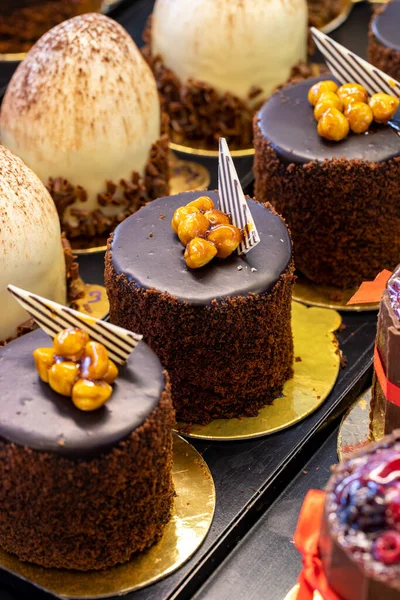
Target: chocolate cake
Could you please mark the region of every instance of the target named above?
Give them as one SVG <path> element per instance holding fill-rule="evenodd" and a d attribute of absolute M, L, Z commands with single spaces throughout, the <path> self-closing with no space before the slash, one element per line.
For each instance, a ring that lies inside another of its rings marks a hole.
<path fill-rule="evenodd" d="M 347 462 L 334 467 L 332 476 L 328 482 L 319 543 L 319 550 L 324 572 L 331 590 L 342 600 L 399 600 L 400 594 L 400 429 L 376 444 L 371 444 L 365 449 L 353 454 Z"/>
<path fill-rule="evenodd" d="M 400 79 L 400 35 L 398 26 L 400 18 L 400 0 L 392 0 L 386 5 L 380 7 L 371 21 L 369 31 L 369 44 L 368 49 L 369 61 L 379 69 L 398 80 Z"/>
<path fill-rule="evenodd" d="M 399 358 L 400 354 L 400 268 L 398 267 L 390 279 L 381 299 L 377 328 L 375 366 L 379 368 L 377 364 L 378 358 L 384 375 L 388 381 L 396 386 L 400 386 Z M 372 439 L 378 440 L 384 435 L 389 434 L 395 429 L 400 429 L 400 406 L 387 398 L 376 373 L 374 373 L 371 402 L 370 419 L 370 431 Z"/>
<path fill-rule="evenodd" d="M 41 35 L 62 21 L 80 14 L 99 10 L 102 5 L 102 0 L 2 0 L 0 7 L 0 53 L 17 53 L 26 52 Z"/>
<path fill-rule="evenodd" d="M 309 20 L 309 25 L 318 28 L 322 28 L 336 18 L 342 11 L 345 5 L 344 0 L 307 0 Z"/>
<path fill-rule="evenodd" d="M 187 422 L 206 423 L 212 419 L 256 415 L 259 409 L 280 395 L 285 381 L 292 376 L 293 345 L 290 320 L 293 268 L 290 236 L 284 223 L 271 207 L 249 200 L 248 203 L 262 241 L 246 255 L 233 254 L 224 260 L 216 259 L 200 269 L 192 270 L 186 267 L 181 243 L 171 227 L 171 219 L 176 209 L 203 195 L 199 192 L 190 192 L 154 201 L 123 222 L 109 239 L 106 259 L 105 280 L 110 303 L 110 316 L 113 323 L 143 334 L 144 339 L 157 354 L 170 373 L 174 405 L 178 419 Z M 209 196 L 218 207 L 218 192 L 207 192 Z"/>
<path fill-rule="evenodd" d="M 159 539 L 170 516 L 174 492 L 171 475 L 172 461 L 172 439 L 171 428 L 174 418 L 168 378 L 155 354 L 141 341 L 137 346 L 115 382 L 112 396 L 107 405 L 93 412 L 84 412 L 75 407 L 71 400 L 53 391 L 48 384 L 39 379 L 31 352 L 39 347 L 52 347 L 52 341 L 43 331 L 37 330 L 9 344 L 0 350 L 1 410 L 0 435 L 0 546 L 21 560 L 52 568 L 86 570 L 103 569 L 129 560 L 133 553 L 144 550 Z"/>
<path fill-rule="evenodd" d="M 271 97 L 254 118 L 255 151 L 255 197 L 262 202 L 270 202 L 288 223 L 294 242 L 296 267 L 313 282 L 345 288 L 356 286 L 365 280 L 373 279 L 384 268 L 392 270 L 397 263 L 400 252 L 400 214 L 398 208 L 400 197 L 400 154 L 399 139 L 395 131 L 385 125 L 373 125 L 366 135 L 352 135 L 339 142 L 329 142 L 318 135 L 316 123 L 307 95 L 309 88 L 317 81 L 334 78 L 328 75 L 285 88 Z"/>

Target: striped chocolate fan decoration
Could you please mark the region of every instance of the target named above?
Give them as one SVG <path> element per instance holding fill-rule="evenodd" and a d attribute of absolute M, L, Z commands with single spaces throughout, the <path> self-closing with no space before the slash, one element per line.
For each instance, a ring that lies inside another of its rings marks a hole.
<path fill-rule="evenodd" d="M 312 26 L 311 30 L 314 41 L 320 51 L 323 55 L 328 66 L 333 75 L 343 84 L 350 82 L 361 84 L 365 87 L 370 95 L 381 92 L 385 92 L 390 95 L 400 97 L 400 83 L 355 54 Z"/>
<path fill-rule="evenodd" d="M 125 329 L 86 315 L 47 299 L 12 285 L 8 285 L 8 289 L 25 310 L 29 313 L 40 327 L 49 335 L 54 338 L 57 333 L 69 327 L 77 327 L 87 332 L 91 339 L 101 343 L 107 348 L 110 358 L 120 365 L 124 364 L 143 336 L 136 334 Z"/>
<path fill-rule="evenodd" d="M 260 242 L 260 237 L 245 197 L 225 138 L 220 138 L 219 144 L 218 184 L 220 203 L 220 210 L 231 216 L 232 222 L 238 228 L 243 231 L 244 239 L 238 247 L 238 254 L 247 253 Z"/>

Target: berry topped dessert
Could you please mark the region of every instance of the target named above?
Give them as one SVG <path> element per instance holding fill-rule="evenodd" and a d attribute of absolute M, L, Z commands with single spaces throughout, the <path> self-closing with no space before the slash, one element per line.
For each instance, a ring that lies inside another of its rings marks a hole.
<path fill-rule="evenodd" d="M 332 477 L 328 482 L 319 543 L 319 552 L 326 578 L 331 589 L 343 600 L 399 600 L 400 596 L 400 431 L 398 430 L 377 444 L 372 444 L 354 455 L 345 463 L 334 468 Z"/>
<path fill-rule="evenodd" d="M 381 95 L 367 106 L 365 90 L 358 85 L 344 85 L 335 89 L 339 84 L 329 75 L 286 87 L 272 96 L 259 111 L 254 120 L 255 148 L 255 195 L 260 202 L 270 202 L 287 221 L 293 238 L 297 268 L 312 282 L 344 289 L 359 286 L 364 280 L 373 280 L 382 269 L 394 270 L 400 255 L 400 214 L 398 208 L 400 200 L 400 148 L 398 135 L 392 128 L 380 123 L 390 117 L 398 101 L 390 96 Z M 350 128 L 357 133 L 363 131 L 371 118 L 370 109 L 378 123 L 370 123 L 367 133 L 360 135 L 347 134 Z M 316 105 L 319 133 L 309 99 Z M 349 106 L 346 117 L 336 106 Z M 323 90 L 328 97 L 320 97 Z M 340 97 L 335 93 L 340 90 Z"/>
<path fill-rule="evenodd" d="M 240 230 L 227 223 L 228 216 L 221 211 L 222 199 L 218 192 L 189 192 L 153 201 L 120 224 L 109 239 L 106 261 L 105 279 L 110 305 L 111 322 L 143 335 L 145 340 L 158 355 L 171 377 L 173 400 L 179 420 L 204 424 L 213 419 L 256 415 L 260 408 L 278 398 L 285 382 L 292 376 L 293 346 L 291 327 L 291 293 L 294 280 L 291 242 L 287 226 L 272 207 L 248 199 L 248 211 L 252 214 L 260 240 L 247 254 L 239 254 L 233 250 L 240 242 Z M 185 259 L 181 242 L 175 231 L 187 246 Z M 184 217 L 177 228 L 177 217 Z"/>
<path fill-rule="evenodd" d="M 150 200 L 168 193 L 169 168 L 168 163 L 168 137 L 161 132 L 162 124 L 159 101 L 155 79 L 132 39 L 120 25 L 108 17 L 94 13 L 73 18 L 52 29 L 39 40 L 16 70 L 8 87 L 1 107 L 0 132 L 2 143 L 23 159 L 47 187 L 56 205 L 63 229 L 69 238 L 80 238 L 82 247 L 89 245 L 91 238 L 108 234 L 115 225 Z"/>
<path fill-rule="evenodd" d="M 375 369 L 372 390 L 370 417 L 370 432 L 373 439 L 378 440 L 384 435 L 390 433 L 395 429 L 400 428 L 400 309 L 400 266 L 398 266 L 389 280 L 381 299 L 378 320 L 374 363 Z"/>
<path fill-rule="evenodd" d="M 398 25 L 400 18 L 400 0 L 392 0 L 380 8 L 372 19 L 370 24 L 368 53 L 370 62 L 381 70 L 400 81 L 400 34 Z"/>
<path fill-rule="evenodd" d="M 172 140 L 179 143 L 184 142 L 215 148 L 219 137 L 226 137 L 232 147 L 247 148 L 252 144 L 251 120 L 255 110 L 277 86 L 286 82 L 299 65 L 307 59 L 307 7 L 306 0 L 286 2 L 279 0 L 156 0 L 150 28 L 147 33 L 148 43 L 144 51 L 157 81 L 163 108 L 170 116 Z"/>

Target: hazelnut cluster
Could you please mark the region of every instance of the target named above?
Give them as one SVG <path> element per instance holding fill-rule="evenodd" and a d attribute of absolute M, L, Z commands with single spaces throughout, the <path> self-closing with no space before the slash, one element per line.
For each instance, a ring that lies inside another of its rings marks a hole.
<path fill-rule="evenodd" d="M 358 135 L 367 132 L 372 122 L 385 123 L 395 116 L 400 101 L 395 97 L 384 93 L 377 93 L 368 98 L 368 92 L 362 85 L 355 83 L 347 83 L 339 87 L 334 81 L 326 80 L 315 83 L 308 92 L 308 100 L 314 108 L 314 115 L 318 122 L 318 132 L 320 136 L 332 141 L 339 141 L 345 138 L 350 130 Z"/>
<path fill-rule="evenodd" d="M 78 328 L 68 328 L 58 333 L 55 337 L 53 343 L 53 348 L 37 348 L 33 353 L 36 367 L 42 381 L 48 383 L 55 392 L 65 396 L 71 396 L 75 406 L 81 410 L 88 411 L 95 410 L 103 405 L 110 397 L 113 391 L 111 385 L 118 375 L 118 367 L 109 359 L 107 350 L 103 344 L 90 340 L 86 332 Z"/>
<path fill-rule="evenodd" d="M 243 238 L 241 230 L 232 224 L 228 215 L 216 209 L 213 200 L 207 196 L 202 196 L 175 210 L 171 223 L 172 228 L 186 248 L 184 255 L 187 266 L 192 269 L 199 268 L 207 264 L 215 257 L 226 258 L 238 247 Z"/>

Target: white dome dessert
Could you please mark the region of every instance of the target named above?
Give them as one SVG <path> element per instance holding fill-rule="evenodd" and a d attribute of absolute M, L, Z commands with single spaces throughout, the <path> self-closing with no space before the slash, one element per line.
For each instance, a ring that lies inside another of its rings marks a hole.
<path fill-rule="evenodd" d="M 151 27 L 151 52 L 153 56 L 160 55 L 164 65 L 173 71 L 183 84 L 190 78 L 205 82 L 222 94 L 229 92 L 248 102 L 249 90 L 254 87 L 263 89 L 262 98 L 270 95 L 277 85 L 284 83 L 289 77 L 292 69 L 298 62 L 306 60 L 307 50 L 307 0 L 156 0 Z M 260 95 L 255 99 L 260 102 Z"/>
<path fill-rule="evenodd" d="M 39 179 L 23 162 L 4 147 L 0 146 L 0 333 L 0 342 L 17 335 L 17 328 L 30 317 L 19 305 L 7 290 L 7 285 L 12 284 L 64 304 L 66 303 L 66 274 L 64 254 L 62 246 L 59 219 L 53 200 Z"/>
<path fill-rule="evenodd" d="M 124 207 L 124 203 L 98 203 L 98 195 L 106 192 L 108 181 L 118 186 L 114 197 L 120 200 L 123 196 L 123 189 L 118 187 L 121 180 L 131 181 L 133 171 L 143 177 L 152 146 L 160 137 L 160 106 L 155 79 L 135 44 L 126 31 L 112 19 L 99 14 L 88 14 L 65 21 L 44 35 L 33 47 L 17 69 L 9 85 L 2 105 L 0 123 L 1 142 L 24 160 L 46 185 L 50 178 L 60 177 L 84 190 L 63 215 L 62 222 L 68 232 L 77 225 L 76 208 L 90 213 L 100 209 L 104 215 L 117 215 Z"/>

